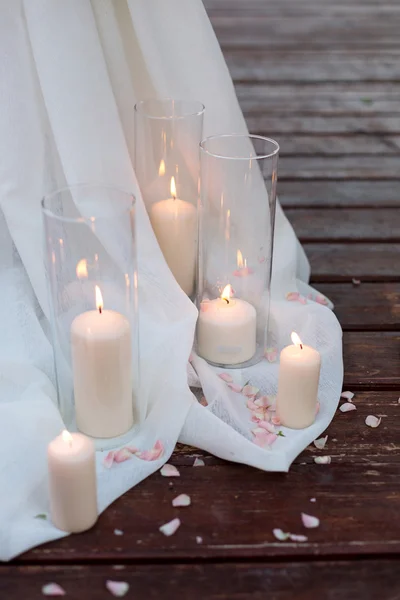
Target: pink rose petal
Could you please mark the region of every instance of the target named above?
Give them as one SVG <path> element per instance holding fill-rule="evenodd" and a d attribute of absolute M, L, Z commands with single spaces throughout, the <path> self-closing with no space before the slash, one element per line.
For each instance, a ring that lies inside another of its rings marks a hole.
<path fill-rule="evenodd" d="M 203 406 L 207 407 L 208 405 L 208 403 L 205 397 L 203 395 L 199 401 L 199 403 Z"/>
<path fill-rule="evenodd" d="M 290 534 L 288 533 L 283 532 L 281 529 L 277 528 L 276 528 L 272 531 L 275 538 L 280 541 L 285 541 L 290 538 Z"/>
<path fill-rule="evenodd" d="M 262 419 L 255 414 L 253 414 L 251 418 L 251 421 L 255 423 L 259 423 Z"/>
<path fill-rule="evenodd" d="M 304 527 L 309 528 L 315 528 L 319 527 L 320 523 L 320 521 L 317 517 L 309 515 L 305 513 L 301 513 L 301 517 Z"/>
<path fill-rule="evenodd" d="M 121 597 L 125 596 L 128 591 L 130 586 L 127 582 L 108 580 L 106 582 L 106 587 L 109 592 L 115 597 Z"/>
<path fill-rule="evenodd" d="M 316 448 L 321 450 L 324 449 L 328 439 L 328 436 L 327 436 L 314 440 L 314 442 L 313 442 Z"/>
<path fill-rule="evenodd" d="M 258 407 L 263 407 L 265 408 L 269 406 L 270 400 L 268 396 L 266 395 L 264 395 L 254 400 L 254 404 Z"/>
<path fill-rule="evenodd" d="M 249 398 L 246 404 L 248 409 L 252 411 L 258 411 L 259 407 L 254 403 L 254 401 Z"/>
<path fill-rule="evenodd" d="M 139 451 L 135 451 L 135 455 L 142 460 L 149 461 L 154 461 L 159 459 L 164 453 L 164 448 L 163 443 L 159 440 L 157 440 L 154 446 L 151 450 Z M 130 449 L 131 451 L 134 449 Z"/>
<path fill-rule="evenodd" d="M 193 462 L 193 467 L 201 467 L 205 466 L 205 464 L 204 460 L 201 459 L 196 457 L 194 463 Z"/>
<path fill-rule="evenodd" d="M 354 395 L 355 394 L 349 391 L 345 391 L 341 393 L 341 398 L 342 398 L 346 399 L 350 401 L 353 399 Z"/>
<path fill-rule="evenodd" d="M 380 424 L 382 419 L 372 415 L 370 415 L 366 417 L 365 421 L 366 425 L 372 428 L 377 428 Z"/>
<path fill-rule="evenodd" d="M 291 301 L 298 301 L 300 296 L 299 292 L 290 292 L 286 294 L 286 300 Z"/>
<path fill-rule="evenodd" d="M 264 429 L 268 432 L 271 433 L 277 433 L 273 424 L 267 421 L 262 420 L 262 421 L 259 422 L 259 428 L 263 428 Z"/>
<path fill-rule="evenodd" d="M 108 469 L 111 468 L 112 465 L 114 460 L 115 451 L 109 451 L 103 461 L 103 466 Z"/>
<path fill-rule="evenodd" d="M 169 522 L 161 526 L 160 525 L 159 531 L 163 533 L 164 535 L 168 537 L 173 535 L 181 525 L 181 522 L 179 518 L 175 518 Z"/>
<path fill-rule="evenodd" d="M 277 416 L 273 416 L 271 419 L 271 423 L 274 425 L 278 426 L 281 425 L 281 421 L 279 417 Z"/>
<path fill-rule="evenodd" d="M 330 464 L 331 462 L 331 456 L 327 455 L 326 456 L 322 456 L 314 457 L 314 462 L 317 464 Z"/>
<path fill-rule="evenodd" d="M 304 535 L 296 534 L 289 534 L 289 537 L 291 541 L 302 543 L 308 541 L 308 537 Z"/>
<path fill-rule="evenodd" d="M 301 304 L 305 305 L 307 304 L 307 300 L 304 296 L 300 295 L 299 296 L 298 300 Z"/>
<path fill-rule="evenodd" d="M 190 505 L 191 503 L 191 499 L 189 495 L 185 494 L 181 494 L 172 500 L 172 503 L 173 507 L 186 507 Z"/>
<path fill-rule="evenodd" d="M 317 399 L 316 408 L 316 414 L 315 412 L 316 416 L 319 412 L 320 410 L 320 403 Z"/>
<path fill-rule="evenodd" d="M 325 306 L 328 306 L 329 303 L 326 297 L 321 294 L 318 294 L 315 299 L 316 303 L 318 303 Z"/>
<path fill-rule="evenodd" d="M 160 470 L 161 475 L 165 477 L 179 477 L 180 475 L 178 469 L 174 466 L 170 464 L 166 463 Z"/>
<path fill-rule="evenodd" d="M 228 383 L 232 383 L 233 381 L 233 379 L 231 375 L 227 373 L 219 373 L 218 376 L 220 378 L 224 381 Z"/>
<path fill-rule="evenodd" d="M 132 454 L 127 448 L 123 448 L 115 452 L 114 458 L 114 462 L 118 464 L 126 461 L 131 459 L 132 458 Z"/>
<path fill-rule="evenodd" d="M 242 387 L 235 383 L 230 383 L 232 384 L 228 384 L 228 387 L 233 391 L 237 393 L 241 393 L 242 391 Z"/>
<path fill-rule="evenodd" d="M 275 442 L 278 437 L 278 435 L 271 433 L 269 433 L 267 437 L 267 445 L 270 446 Z"/>
<path fill-rule="evenodd" d="M 275 347 L 269 347 L 267 348 L 266 349 L 264 355 L 268 362 L 272 363 L 276 362 L 278 355 L 278 349 Z"/>
<path fill-rule="evenodd" d="M 243 387 L 242 392 L 243 395 L 249 398 L 253 398 L 258 394 L 259 390 L 260 389 L 251 385 L 247 385 Z"/>
<path fill-rule="evenodd" d="M 352 403 L 348 402 L 343 404 L 339 407 L 339 410 L 344 413 L 356 410 L 356 406 Z"/>
<path fill-rule="evenodd" d="M 65 596 L 66 594 L 65 590 L 58 584 L 56 583 L 48 583 L 42 587 L 42 594 L 46 596 Z"/>

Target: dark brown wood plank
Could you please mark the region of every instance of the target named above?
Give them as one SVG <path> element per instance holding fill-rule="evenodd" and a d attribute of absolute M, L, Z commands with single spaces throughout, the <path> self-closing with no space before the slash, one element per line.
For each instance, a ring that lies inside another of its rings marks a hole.
<path fill-rule="evenodd" d="M 105 587 L 107 579 L 127 582 L 131 588 L 125 598 L 139 600 L 155 599 L 172 600 L 179 598 L 190 600 L 260 600 L 266 598 L 273 600 L 292 600 L 294 596 L 300 600 L 338 600 L 377 600 L 396 600 L 400 594 L 399 559 L 386 560 L 332 561 L 265 564 L 254 562 L 246 564 L 210 564 L 140 565 L 44 567 L 17 567 L 3 566 L 0 570 L 0 595 L 5 600 L 44 600 L 40 588 L 51 580 L 62 585 L 69 600 L 109 600 L 111 596 Z"/>
<path fill-rule="evenodd" d="M 380 208 L 400 206 L 400 185 L 398 181 L 389 180 L 385 181 L 356 181 L 352 180 L 344 181 L 292 181 L 278 180 L 278 193 L 280 201 L 285 208 L 304 207 L 329 207 L 333 208 L 340 207 L 375 207 Z"/>
<path fill-rule="evenodd" d="M 355 244 L 337 243 L 310 243 L 303 246 L 310 260 L 312 271 L 312 282 L 351 282 L 352 278 L 357 278 L 366 281 L 400 281 L 400 244 L 375 244 L 359 243 Z"/>
<path fill-rule="evenodd" d="M 366 283 L 362 282 L 358 287 L 351 284 L 329 283 L 318 284 L 319 291 L 331 299 L 335 306 L 335 312 L 344 330 L 349 331 L 366 331 L 370 330 L 383 331 L 400 331 L 400 283 Z"/>
<path fill-rule="evenodd" d="M 225 463 L 212 457 L 205 459 L 206 467 L 193 469 L 193 455 L 198 451 L 180 453 L 171 461 L 179 466 L 181 477 L 171 481 L 156 473 L 116 501 L 101 517 L 97 526 L 85 534 L 72 536 L 35 549 L 19 558 L 18 563 L 94 560 L 189 560 L 251 557 L 345 555 L 388 554 L 400 551 L 400 522 L 397 517 L 400 488 L 398 474 L 400 459 L 399 381 L 398 391 L 357 393 L 354 400 L 358 409 L 350 413 L 338 412 L 327 432 L 329 437 L 326 449 L 322 452 L 311 446 L 298 458 L 288 474 L 265 473 L 245 466 Z M 275 527 L 308 535 L 309 540 L 306 544 L 280 543 L 275 540 L 271 530 Z M 172 538 L 165 538 L 158 530 L 158 526 L 174 517 L 181 518 L 182 526 Z M 302 527 L 300 515 L 301 510 L 321 518 L 321 527 L 307 531 Z M 185 509 L 173 509 L 170 502 L 178 493 L 189 493 L 193 504 Z M 364 425 L 367 414 L 382 415 L 382 423 L 376 430 Z M 326 453 L 333 457 L 330 465 L 315 465 L 313 457 Z M 113 535 L 115 527 L 124 531 L 122 536 Z M 196 536 L 202 536 L 202 544 L 196 543 Z M 317 498 L 315 503 L 309 502 L 312 497 Z"/>
<path fill-rule="evenodd" d="M 396 208 L 386 208 L 378 210 L 372 209 L 349 209 L 345 208 L 333 209 L 319 209 L 312 208 L 308 209 L 292 209 L 286 210 L 286 214 L 293 226 L 297 235 L 302 242 L 318 242 L 323 243 L 335 241 L 340 242 L 357 241 L 374 243 L 379 242 L 400 242 L 400 211 Z"/>
<path fill-rule="evenodd" d="M 345 368 L 345 386 L 360 389 L 387 389 L 400 388 L 400 371 L 398 367 L 400 351 L 400 332 L 379 332 L 346 332 L 343 337 L 343 353 Z"/>

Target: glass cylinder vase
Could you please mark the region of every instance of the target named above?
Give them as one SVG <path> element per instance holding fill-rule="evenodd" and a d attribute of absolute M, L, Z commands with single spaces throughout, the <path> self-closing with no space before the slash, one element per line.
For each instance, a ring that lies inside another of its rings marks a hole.
<path fill-rule="evenodd" d="M 135 172 L 152 226 L 165 259 L 176 280 L 186 294 L 193 300 L 194 296 L 198 243 L 198 223 L 197 214 L 200 166 L 199 147 L 202 137 L 204 107 L 200 102 L 169 99 L 150 99 L 139 102 L 135 107 Z"/>
<path fill-rule="evenodd" d="M 111 447 L 124 441 L 141 415 L 136 393 L 139 386 L 137 267 L 136 262 L 134 197 L 130 194 L 108 186 L 78 185 L 56 191 L 43 199 L 42 206 L 44 222 L 46 262 L 59 408 L 68 429 L 76 429 L 98 441 L 97 446 Z"/>
<path fill-rule="evenodd" d="M 277 170 L 279 147 L 276 141 L 261 136 L 232 134 L 207 138 L 201 144 L 201 188 L 199 258 L 197 290 L 197 303 L 199 310 L 196 344 L 198 354 L 212 364 L 221 367 L 239 368 L 253 365 L 262 359 L 267 343 L 271 275 L 276 198 Z"/>

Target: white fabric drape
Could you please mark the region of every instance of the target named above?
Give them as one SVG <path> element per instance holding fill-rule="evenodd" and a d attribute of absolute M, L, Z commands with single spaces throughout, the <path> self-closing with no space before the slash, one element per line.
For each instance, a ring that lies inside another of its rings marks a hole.
<path fill-rule="evenodd" d="M 308 263 L 280 208 L 277 215 L 272 308 L 273 335 L 279 349 L 288 344 L 290 331 L 295 328 L 306 342 L 318 348 L 323 357 L 320 393 L 321 409 L 315 424 L 305 431 L 291 432 L 277 441 L 269 452 L 252 444 L 239 400 L 201 359 L 195 359 L 196 370 L 210 407 L 200 406 L 188 388 L 187 363 L 193 340 L 197 311 L 175 283 L 160 253 L 140 197 L 132 165 L 134 140 L 133 107 L 136 100 L 151 96 L 196 99 L 206 104 L 205 135 L 247 131 L 220 48 L 200 0 L 91 0 L 0 0 L 0 421 L 0 559 L 7 560 L 33 546 L 64 535 L 49 522 L 33 518 L 37 513 L 48 513 L 46 446 L 64 428 L 56 404 L 42 248 L 41 196 L 55 188 L 84 181 L 116 185 L 134 192 L 138 199 L 138 233 L 142 384 L 141 396 L 147 405 L 146 419 L 132 442 L 136 447 L 148 449 L 160 438 L 167 452 L 158 462 L 144 462 L 135 457 L 108 470 L 102 466 L 103 454 L 97 453 L 99 507 L 103 511 L 114 499 L 159 468 L 170 455 L 178 438 L 227 459 L 242 462 L 267 470 L 287 470 L 295 456 L 327 426 L 336 408 L 342 381 L 341 330 L 330 309 L 310 301 L 306 306 L 285 300 L 286 292 L 298 289 L 307 294 Z M 249 379 L 266 393 L 276 392 L 277 366 L 266 362 L 234 376 Z"/>

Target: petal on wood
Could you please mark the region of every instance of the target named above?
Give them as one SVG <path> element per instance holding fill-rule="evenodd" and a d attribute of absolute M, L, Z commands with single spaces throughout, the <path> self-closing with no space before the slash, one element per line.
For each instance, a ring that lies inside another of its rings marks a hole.
<path fill-rule="evenodd" d="M 205 466 L 205 464 L 204 460 L 201 459 L 196 457 L 194 463 L 193 462 L 193 467 L 201 467 Z"/>
<path fill-rule="evenodd" d="M 173 507 L 185 507 L 190 506 L 191 502 L 191 499 L 189 495 L 185 494 L 181 494 L 172 500 L 172 503 Z"/>
<path fill-rule="evenodd" d="M 223 372 L 224 373 L 219 373 L 218 376 L 220 378 L 224 381 L 228 383 L 232 383 L 233 381 L 233 379 L 231 375 Z"/>
<path fill-rule="evenodd" d="M 124 597 L 127 593 L 129 589 L 129 585 L 127 582 L 119 581 L 107 580 L 106 583 L 106 587 L 109 592 L 115 597 Z"/>
<path fill-rule="evenodd" d="M 198 544 L 202 544 L 203 540 L 204 539 L 200 536 L 196 536 L 196 543 Z"/>
<path fill-rule="evenodd" d="M 339 410 L 344 413 L 356 410 L 356 406 L 352 403 L 348 402 L 343 404 L 339 407 Z"/>
<path fill-rule="evenodd" d="M 316 448 L 321 450 L 324 449 L 328 439 L 328 436 L 325 436 L 315 440 L 313 442 Z"/>
<path fill-rule="evenodd" d="M 176 518 L 161 526 L 160 527 L 159 529 L 161 533 L 168 537 L 173 535 L 181 525 L 181 522 L 179 518 Z"/>
<path fill-rule="evenodd" d="M 123 530 L 118 529 L 114 529 L 114 535 L 118 536 L 122 536 L 124 534 Z"/>
<path fill-rule="evenodd" d="M 352 283 L 354 286 L 358 286 L 362 283 L 361 282 L 360 280 L 356 278 L 352 278 Z"/>
<path fill-rule="evenodd" d="M 108 469 L 111 468 L 112 465 L 114 460 L 115 451 L 109 451 L 103 461 L 103 466 Z"/>
<path fill-rule="evenodd" d="M 354 395 L 354 393 L 350 391 L 345 391 L 341 393 L 341 398 L 347 399 L 347 400 L 351 401 L 353 399 Z"/>
<path fill-rule="evenodd" d="M 305 513 L 301 513 L 301 517 L 304 527 L 309 528 L 315 528 L 319 527 L 320 523 L 320 521 L 317 517 L 309 515 Z"/>
<path fill-rule="evenodd" d="M 380 424 L 382 419 L 372 415 L 368 415 L 365 420 L 366 425 L 372 428 L 377 428 Z"/>
<path fill-rule="evenodd" d="M 304 543 L 302 542 L 307 542 L 308 540 L 307 536 L 299 534 L 289 534 L 290 540 L 295 542 Z"/>
<path fill-rule="evenodd" d="M 58 584 L 56 583 L 48 583 L 42 587 L 42 594 L 46 596 L 65 596 L 66 594 L 65 590 Z"/>
<path fill-rule="evenodd" d="M 310 502 L 315 503 L 316 502 L 316 498 L 314 497 L 312 498 L 310 498 Z"/>
<path fill-rule="evenodd" d="M 174 466 L 170 464 L 166 463 L 160 470 L 161 475 L 165 477 L 179 477 L 180 475 L 178 469 Z"/>
<path fill-rule="evenodd" d="M 114 462 L 118 464 L 126 461 L 131 459 L 132 458 L 132 454 L 127 448 L 123 448 L 115 452 L 114 458 Z"/>
<path fill-rule="evenodd" d="M 327 455 L 328 456 L 322 456 L 314 457 L 314 462 L 317 464 L 330 464 L 331 462 L 331 456 Z"/>
<path fill-rule="evenodd" d="M 280 541 L 285 541 L 290 538 L 290 534 L 288 533 L 283 532 L 283 530 L 278 528 L 276 528 L 272 531 L 275 538 Z"/>

